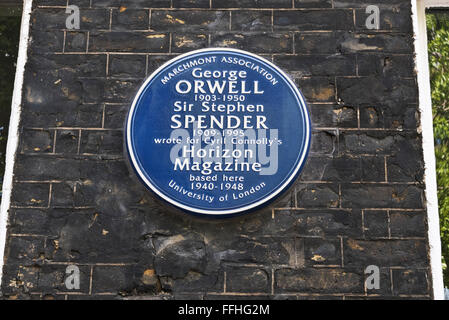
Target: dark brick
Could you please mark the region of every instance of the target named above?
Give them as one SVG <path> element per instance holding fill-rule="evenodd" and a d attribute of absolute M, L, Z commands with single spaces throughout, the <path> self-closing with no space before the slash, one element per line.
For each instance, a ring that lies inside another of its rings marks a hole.
<path fill-rule="evenodd" d="M 301 181 L 339 181 L 343 182 L 360 181 L 361 177 L 361 166 L 360 159 L 356 157 L 347 156 L 339 157 L 332 157 L 310 156 L 307 165 L 301 175 Z"/>
<path fill-rule="evenodd" d="M 291 8 L 293 3 L 289 0 L 212 0 L 212 7 L 215 8 Z"/>
<path fill-rule="evenodd" d="M 342 53 L 357 52 L 379 52 L 390 53 L 392 52 L 398 54 L 405 53 L 409 53 L 413 51 L 413 38 L 408 34 L 386 34 L 382 33 L 378 34 L 365 34 L 367 33 L 360 34 L 344 33 L 339 39 L 339 48 Z"/>
<path fill-rule="evenodd" d="M 276 264 L 289 264 L 294 265 L 296 260 L 295 241 L 289 238 L 278 238 L 273 236 L 269 238 L 260 237 L 250 238 L 239 236 L 230 237 L 226 235 L 220 237 L 208 231 L 207 237 L 209 242 L 208 245 L 208 252 L 211 260 L 208 268 L 216 267 L 222 261 L 238 263 L 253 263 L 269 265 Z"/>
<path fill-rule="evenodd" d="M 340 239 L 328 240 L 330 239 L 310 238 L 306 238 L 302 241 L 304 241 L 305 254 L 305 258 L 306 264 L 311 266 L 322 265 L 341 265 L 341 244 Z"/>
<path fill-rule="evenodd" d="M 295 8 L 331 8 L 332 6 L 332 0 L 295 0 L 294 3 Z"/>
<path fill-rule="evenodd" d="M 300 184 L 295 186 L 297 193 L 297 199 L 298 207 L 305 208 L 317 208 L 321 207 L 334 208 L 338 207 L 339 203 L 339 190 L 338 185 L 330 184 Z"/>
<path fill-rule="evenodd" d="M 142 53 L 153 52 L 168 52 L 169 44 L 169 38 L 168 34 L 163 34 L 140 32 L 136 33 L 130 32 L 98 32 L 90 34 L 89 51 L 108 52 L 138 52 Z"/>
<path fill-rule="evenodd" d="M 73 207 L 74 203 L 74 183 L 53 183 L 52 185 L 51 206 L 54 207 Z"/>
<path fill-rule="evenodd" d="M 271 290 L 271 274 L 268 273 L 267 270 L 256 268 L 239 268 L 236 267 L 227 269 L 226 286 L 226 292 L 242 292 L 251 293 L 255 292 L 264 293 L 269 293 Z"/>
<path fill-rule="evenodd" d="M 209 8 L 210 6 L 210 0 L 173 0 L 173 7 L 176 8 Z"/>
<path fill-rule="evenodd" d="M 70 293 L 89 293 L 90 279 L 90 266 L 78 266 L 79 270 L 80 282 L 80 289 L 76 290 L 77 289 L 68 290 L 65 284 L 65 281 L 68 275 L 66 272 L 67 265 L 42 265 L 38 270 L 38 278 L 36 287 L 32 289 L 38 292 L 42 292 L 46 294 L 51 293 L 60 293 L 65 292 Z"/>
<path fill-rule="evenodd" d="M 418 240 L 362 240 L 346 239 L 344 242 L 344 258 L 345 266 L 354 266 L 363 265 L 367 266 L 372 264 L 380 267 L 395 266 L 410 266 L 412 265 L 418 267 L 425 266 L 427 263 L 427 251 L 425 242 Z"/>
<path fill-rule="evenodd" d="M 67 52 L 86 52 L 87 48 L 87 32 L 81 32 L 67 31 L 66 34 L 65 44 L 64 51 Z"/>
<path fill-rule="evenodd" d="M 124 7 L 112 11 L 112 24 L 111 26 L 112 30 L 149 30 L 149 11 L 141 9 L 128 9 Z"/>
<path fill-rule="evenodd" d="M 335 81 L 333 78 L 317 77 L 312 78 L 302 78 L 295 80 L 299 88 L 309 102 L 317 102 L 315 103 L 324 102 L 335 102 Z"/>
<path fill-rule="evenodd" d="M 330 209 L 310 210 L 283 210 L 275 213 L 275 225 L 273 231 L 279 232 L 285 234 L 293 234 L 299 236 L 313 236 L 322 237 L 344 235 L 361 235 L 361 214 L 355 211 L 338 209 Z"/>
<path fill-rule="evenodd" d="M 403 185 L 384 185 L 362 184 L 354 184 L 352 185 L 342 185 L 342 206 L 346 208 L 350 207 L 367 208 L 423 208 L 423 189 L 417 186 Z"/>
<path fill-rule="evenodd" d="M 426 216 L 424 211 L 390 211 L 390 221 L 391 237 L 421 237 L 425 238 L 427 235 L 427 221 Z"/>
<path fill-rule="evenodd" d="M 316 104 L 311 105 L 312 113 L 312 122 L 315 127 L 334 127 L 353 128 L 357 128 L 357 110 L 352 107 L 334 105 Z"/>
<path fill-rule="evenodd" d="M 58 52 L 62 52 L 63 48 L 64 38 L 64 31 L 55 31 L 53 30 L 49 31 L 45 31 L 35 28 L 31 28 L 30 34 L 31 38 L 31 49 L 33 53 L 43 53 Z"/>
<path fill-rule="evenodd" d="M 146 74 L 146 55 L 110 55 L 109 59 L 109 76 L 113 77 L 128 78 L 144 78 Z"/>
<path fill-rule="evenodd" d="M 272 13 L 269 11 L 254 11 L 241 10 L 232 12 L 232 18 L 231 29 L 239 31 L 271 31 L 271 23 Z"/>
<path fill-rule="evenodd" d="M 312 134 L 311 153 L 321 155 L 331 155 L 336 153 L 337 134 L 336 131 L 332 131 L 328 130 L 329 131 L 314 131 Z"/>
<path fill-rule="evenodd" d="M 167 31 L 176 31 L 187 32 L 192 30 L 199 31 L 229 31 L 230 13 L 225 11 L 193 11 L 175 10 L 165 11 L 153 10 L 151 16 L 151 30 L 166 32 Z"/>
<path fill-rule="evenodd" d="M 92 293 L 106 293 L 125 292 L 131 288 L 133 283 L 133 271 L 132 267 L 128 266 L 95 266 L 93 270 Z"/>
<path fill-rule="evenodd" d="M 423 294 L 427 294 L 429 290 L 429 282 L 427 272 L 424 270 L 398 270 L 392 269 L 393 277 L 393 294 L 398 295 L 405 294 L 403 295 Z"/>
<path fill-rule="evenodd" d="M 30 266 L 42 263 L 44 251 L 44 240 L 42 237 L 20 236 L 10 236 L 7 243 L 8 248 L 5 255 L 8 263 L 12 265 Z"/>
<path fill-rule="evenodd" d="M 43 30 L 61 29 L 66 29 L 66 19 L 69 15 L 65 13 L 65 8 L 55 9 L 43 8 L 34 9 L 32 20 L 34 22 L 34 26 Z M 80 10 L 80 30 L 86 30 L 109 29 L 109 10 L 101 9 L 86 9 Z"/>
<path fill-rule="evenodd" d="M 397 32 L 411 33 L 413 29 L 412 18 L 411 20 L 412 14 L 410 8 L 397 8 L 393 9 L 381 8 L 379 16 L 380 20 L 379 22 L 380 26 L 380 30 L 394 31 Z M 366 20 L 370 14 L 366 14 L 366 9 L 355 9 L 356 28 L 357 30 L 364 31 L 368 30 L 366 27 Z"/>
<path fill-rule="evenodd" d="M 79 130 L 57 130 L 56 143 L 56 147 L 55 152 L 57 153 L 70 154 L 74 154 L 78 153 L 79 134 Z"/>
<path fill-rule="evenodd" d="M 340 269 L 335 269 L 321 268 L 319 269 L 301 269 L 297 270 L 293 269 L 280 269 L 275 272 L 275 292 L 282 293 L 295 292 L 308 293 L 319 292 L 334 293 L 359 293 L 363 292 L 364 279 L 360 273 L 352 271 Z"/>
<path fill-rule="evenodd" d="M 81 154 L 85 153 L 90 154 L 121 154 L 123 150 L 122 142 L 123 140 L 123 136 L 121 131 L 104 130 L 100 131 L 86 130 L 82 132 L 81 139 L 80 152 Z"/>
<path fill-rule="evenodd" d="M 223 278 L 222 273 L 204 274 L 192 270 L 187 273 L 185 277 L 181 278 L 160 277 L 161 286 L 164 291 L 170 292 L 174 292 L 175 296 L 175 299 L 190 299 L 197 300 L 195 292 L 204 291 L 218 292 L 222 290 L 223 286 Z M 177 292 L 181 292 L 178 296 Z"/>
<path fill-rule="evenodd" d="M 49 190 L 50 184 L 46 183 L 45 184 L 35 183 L 15 183 L 13 190 L 12 197 L 12 205 L 17 206 L 23 206 L 46 207 L 48 204 L 49 194 Z"/>
<path fill-rule="evenodd" d="M 212 47 L 229 47 L 248 50 L 257 53 L 292 53 L 292 38 L 289 34 L 259 33 L 228 33 L 224 34 L 217 33 L 212 36 L 211 41 Z"/>
<path fill-rule="evenodd" d="M 139 88 L 144 81 L 139 79 L 137 80 L 132 79 L 126 80 L 121 80 L 111 79 L 106 82 L 105 86 L 104 101 L 106 102 L 115 103 L 132 102 L 133 99 Z"/>
<path fill-rule="evenodd" d="M 354 29 L 352 10 L 303 10 L 299 11 L 274 11 L 274 30 L 290 30 L 294 31 L 315 30 L 350 30 Z"/>
<path fill-rule="evenodd" d="M 208 46 L 208 34 L 173 34 L 172 39 L 172 52 L 186 52 L 190 51 L 204 48 Z M 150 59 L 154 59 L 151 56 Z"/>
<path fill-rule="evenodd" d="M 170 0 L 135 0 L 131 1 L 125 0 L 92 0 L 92 5 L 95 7 L 116 7 L 137 8 L 170 8 Z"/>
<path fill-rule="evenodd" d="M 386 180 L 385 173 L 385 157 L 369 156 L 365 156 L 361 157 L 362 173 L 362 181 L 379 182 L 383 182 Z"/>
<path fill-rule="evenodd" d="M 17 155 L 17 163 L 15 169 L 15 178 L 22 180 L 47 180 L 76 179 L 79 175 L 79 170 L 78 161 L 72 159 L 57 157 L 39 156 L 21 155 Z"/>
<path fill-rule="evenodd" d="M 21 144 L 20 151 L 26 153 L 49 153 L 53 151 L 53 143 L 54 131 L 46 130 L 23 130 L 21 140 Z"/>
<path fill-rule="evenodd" d="M 364 213 L 364 233 L 366 238 L 375 237 L 388 238 L 389 236 L 388 222 L 389 220 L 387 211 L 379 210 L 366 210 Z"/>
<path fill-rule="evenodd" d="M 129 105 L 110 105 L 106 104 L 105 109 L 105 119 L 104 124 L 105 128 L 112 129 L 124 129 L 125 119 L 129 109 Z"/>
<path fill-rule="evenodd" d="M 358 75 L 362 76 L 366 76 L 377 75 L 383 76 L 387 75 L 405 77 L 413 77 L 414 73 L 414 59 L 412 55 L 391 55 L 381 54 L 383 55 L 375 54 L 362 54 L 357 56 L 358 70 Z"/>
<path fill-rule="evenodd" d="M 282 68 L 289 70 L 291 72 L 295 72 L 301 76 L 352 76 L 356 74 L 355 57 L 351 55 L 292 55 L 285 57 L 275 57 L 274 62 Z"/>

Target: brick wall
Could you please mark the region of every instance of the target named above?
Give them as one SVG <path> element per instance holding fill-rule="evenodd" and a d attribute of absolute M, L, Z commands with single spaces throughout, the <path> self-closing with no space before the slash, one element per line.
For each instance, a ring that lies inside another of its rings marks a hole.
<path fill-rule="evenodd" d="M 22 103 L 19 147 L 16 155 L 2 290 L 4 298 L 53 298 L 57 299 L 149 297 L 156 298 L 195 298 L 202 299 L 251 297 L 304 299 L 315 298 L 347 299 L 388 297 L 431 298 L 431 290 L 423 175 L 423 159 L 419 120 L 410 1 L 404 0 L 82 0 L 68 2 L 80 6 L 81 30 L 65 30 L 65 0 L 34 0 Z M 294 79 L 309 103 L 314 129 L 311 154 L 304 171 L 292 190 L 273 208 L 230 220 L 211 221 L 168 212 L 165 206 L 154 201 L 128 171 L 123 154 L 123 121 L 132 99 L 145 78 L 161 64 L 180 53 L 207 47 L 234 47 L 262 55 L 281 67 Z M 79 266 L 81 273 L 81 290 L 69 291 L 64 287 L 65 267 L 71 264 Z M 381 269 L 381 286 L 379 290 L 366 290 L 364 269 L 373 263 Z M 381 10 L 380 30 L 366 30 L 365 6 L 378 3 Z"/>

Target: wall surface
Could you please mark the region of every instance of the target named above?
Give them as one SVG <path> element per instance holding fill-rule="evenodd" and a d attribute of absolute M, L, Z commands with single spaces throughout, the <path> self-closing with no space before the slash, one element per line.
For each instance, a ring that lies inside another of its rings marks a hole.
<path fill-rule="evenodd" d="M 404 0 L 128 0 L 69 0 L 80 8 L 81 30 L 66 30 L 65 0 L 34 0 L 31 17 L 27 64 L 25 69 L 18 151 L 16 155 L 2 285 L 3 298 L 46 298 L 63 299 L 108 298 L 189 298 L 205 299 L 250 297 L 287 299 L 432 298 L 424 191 L 422 142 L 420 134 L 410 1 Z M 123 122 L 132 100 L 143 80 L 164 62 L 178 54 L 205 47 L 233 47 L 259 54 L 274 62 L 293 78 L 306 97 L 312 115 L 314 129 L 311 154 L 305 169 L 292 190 L 273 207 L 230 220 L 209 221 L 167 211 L 166 206 L 154 200 L 128 169 L 123 152 Z M 72 264 L 79 266 L 81 273 L 80 290 L 70 291 L 64 285 L 66 267 Z M 366 290 L 364 269 L 370 265 L 380 266 L 381 275 L 380 290 Z M 380 8 L 380 30 L 368 30 L 365 25 L 367 5 L 377 3 Z"/>

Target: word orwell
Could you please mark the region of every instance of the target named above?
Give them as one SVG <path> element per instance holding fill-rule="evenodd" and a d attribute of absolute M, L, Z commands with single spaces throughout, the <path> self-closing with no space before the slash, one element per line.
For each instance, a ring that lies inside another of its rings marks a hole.
<path fill-rule="evenodd" d="M 263 129 L 269 129 L 266 125 L 266 116 L 261 115 L 251 116 L 253 115 L 236 116 L 231 114 L 235 112 L 248 113 L 255 112 L 264 113 L 264 106 L 261 104 L 244 104 L 239 101 L 237 103 L 219 104 L 212 101 L 222 100 L 226 100 L 227 95 L 245 95 L 250 94 L 257 95 L 261 95 L 265 92 L 259 88 L 259 82 L 257 80 L 247 84 L 247 71 L 223 70 L 203 70 L 200 68 L 194 68 L 191 74 L 195 80 L 192 81 L 183 79 L 178 81 L 175 86 L 176 92 L 183 95 L 194 93 L 195 95 L 208 93 L 211 101 L 203 101 L 201 104 L 201 113 L 214 112 L 218 112 L 226 114 L 221 116 L 211 115 L 206 115 L 176 114 L 171 117 L 171 129 L 185 128 L 189 128 L 196 122 L 199 129 L 214 128 L 225 129 L 234 129 L 239 128 L 248 129 L 252 128 Z M 195 104 L 180 101 L 176 101 L 173 106 L 175 112 L 191 112 Z"/>

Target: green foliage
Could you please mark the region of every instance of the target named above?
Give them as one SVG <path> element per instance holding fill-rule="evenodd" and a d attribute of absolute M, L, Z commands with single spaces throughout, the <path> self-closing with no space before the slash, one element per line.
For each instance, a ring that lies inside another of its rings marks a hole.
<path fill-rule="evenodd" d="M 428 44 L 428 48 L 432 94 L 433 117 L 435 146 L 437 180 L 438 184 L 438 195 L 442 246 L 443 264 L 443 270 L 445 287 L 449 287 L 449 269 L 447 266 L 449 263 L 449 13 L 435 12 L 427 15 Z"/>
<path fill-rule="evenodd" d="M 14 85 L 15 73 L 18 49 L 21 19 L 20 16 L 0 16 L 0 189 L 5 166 L 5 160 L 6 144 L 10 113 L 11 101 Z"/>

